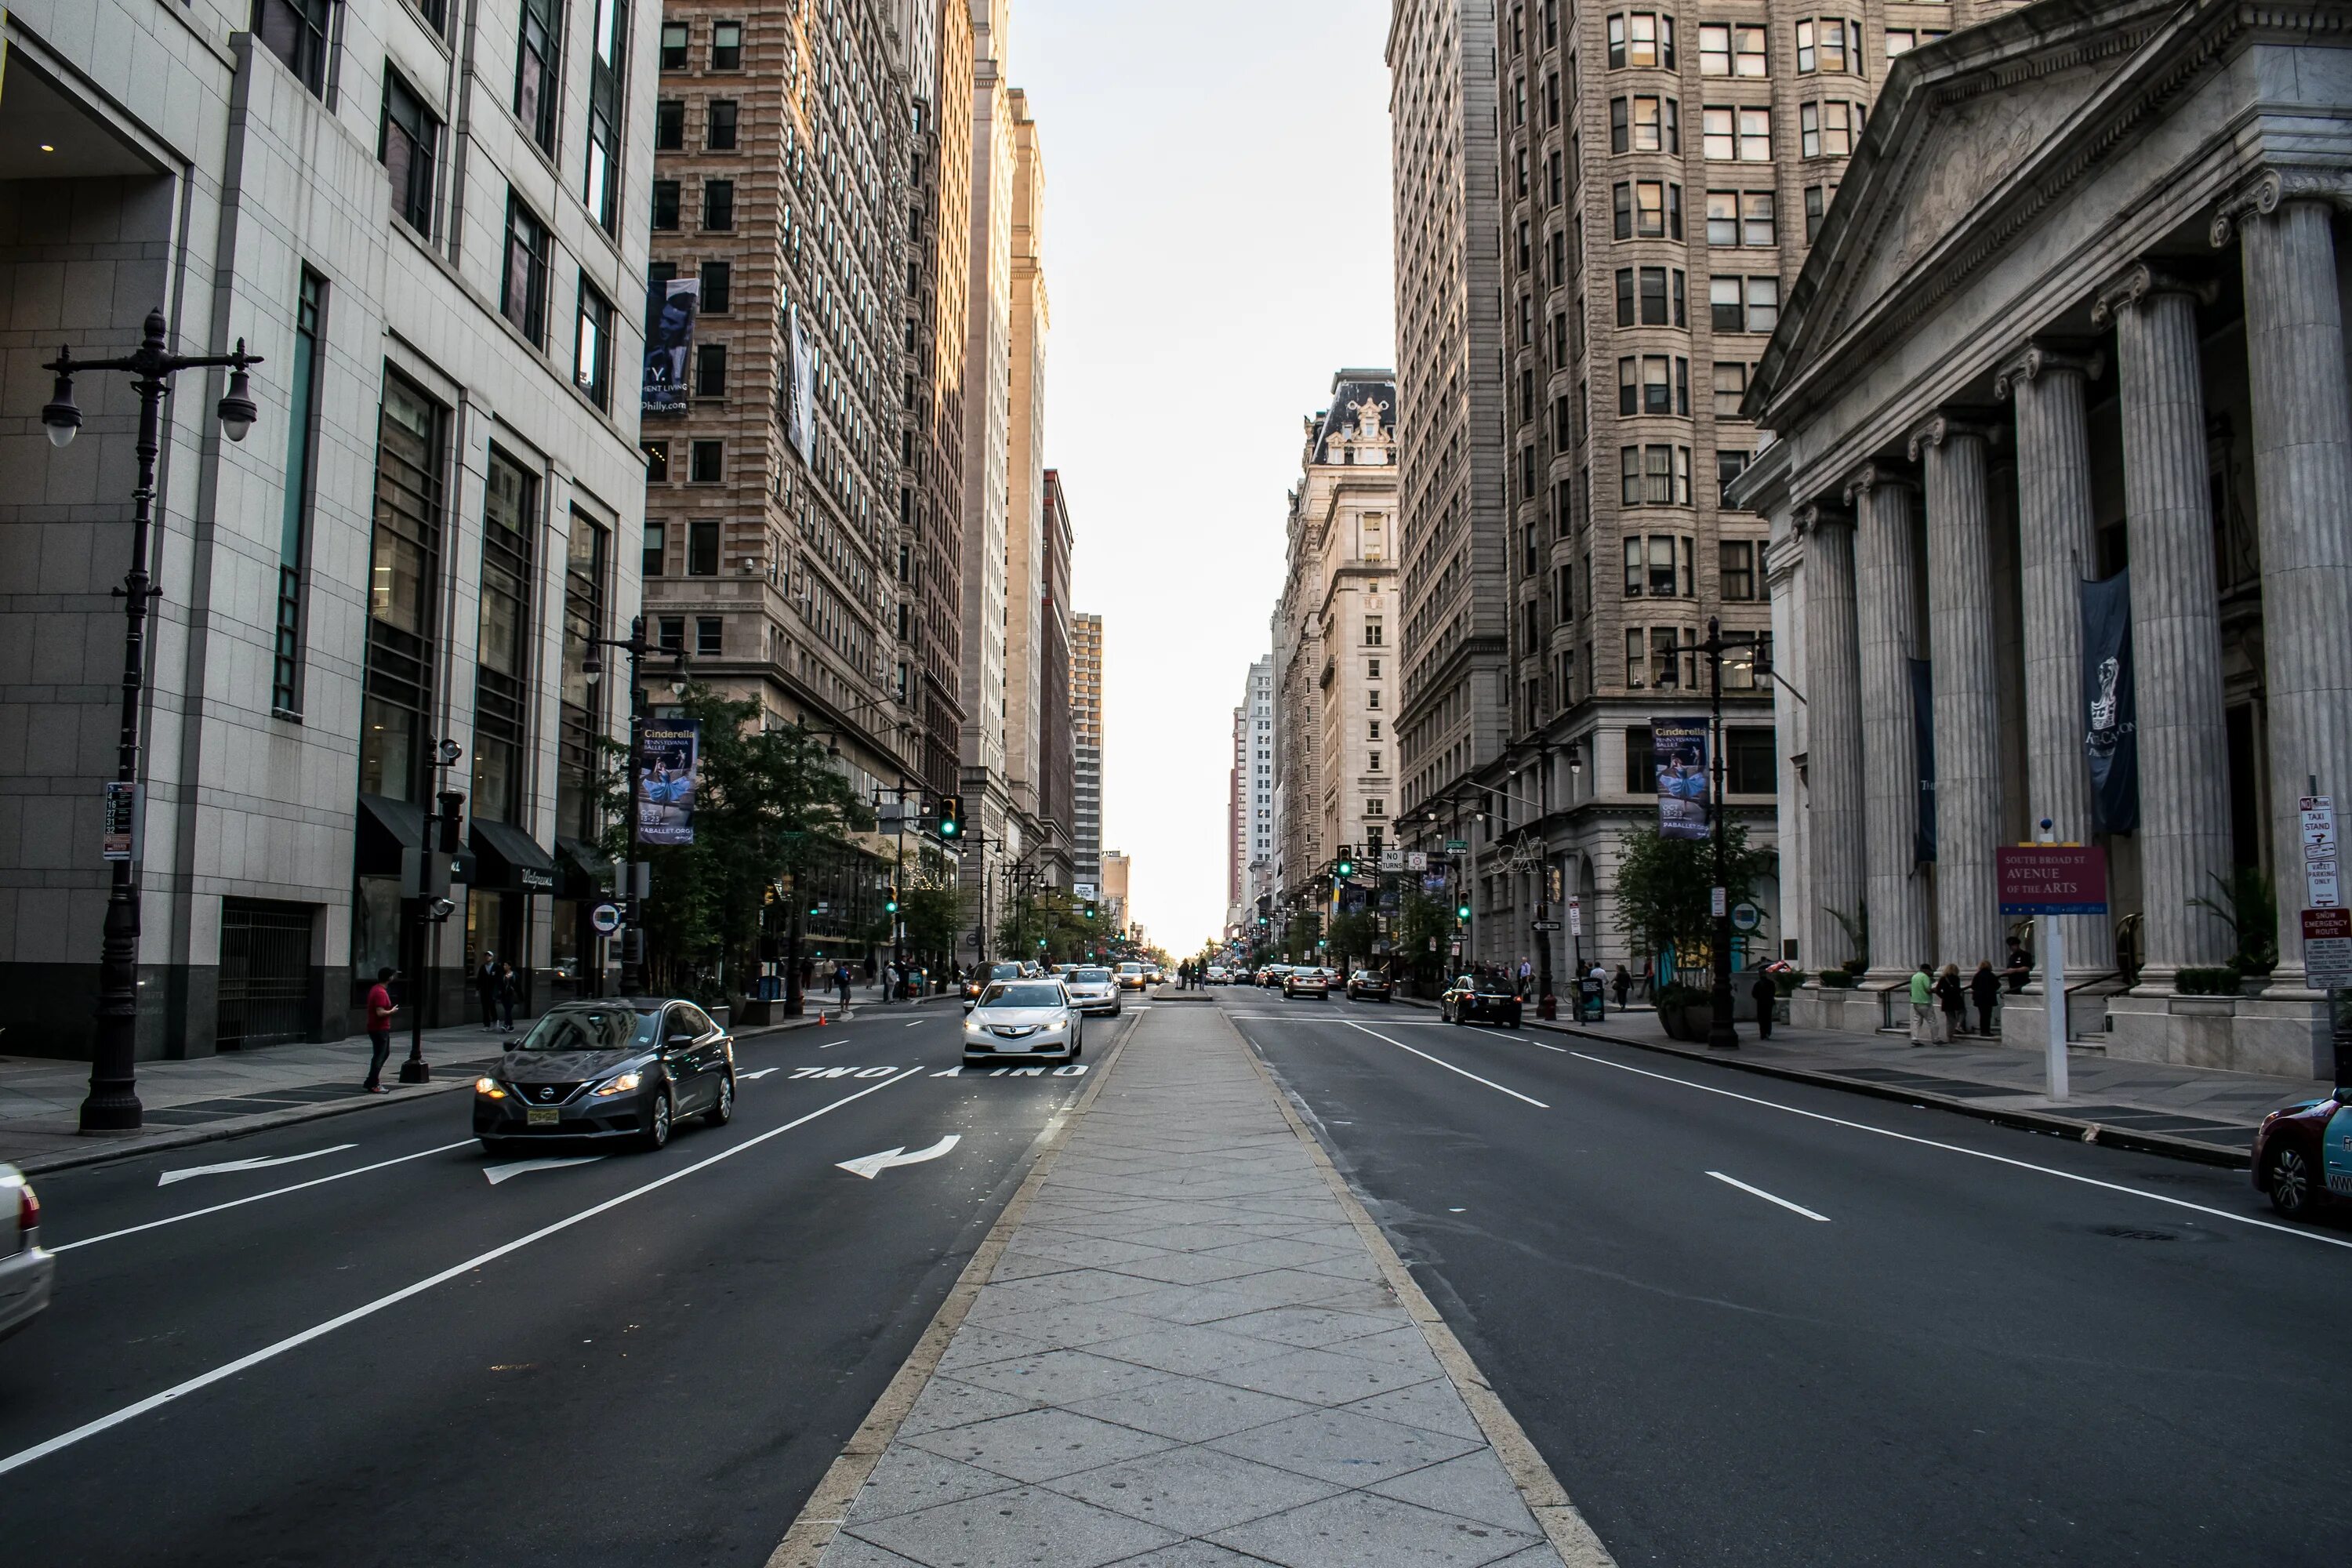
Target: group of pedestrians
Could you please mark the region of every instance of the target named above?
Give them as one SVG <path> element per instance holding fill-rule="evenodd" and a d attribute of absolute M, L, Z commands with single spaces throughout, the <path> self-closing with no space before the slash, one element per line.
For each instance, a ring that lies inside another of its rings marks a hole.
<path fill-rule="evenodd" d="M 498 959 L 494 952 L 485 952 L 482 963 L 474 974 L 474 985 L 481 1010 L 483 1026 L 495 1032 L 507 1033 L 514 1031 L 514 1014 L 521 984 L 510 963 Z"/>
<path fill-rule="evenodd" d="M 1921 962 L 1909 979 L 1908 993 L 1912 1014 L 1910 1042 L 1915 1047 L 1951 1043 L 1967 1033 L 1967 1009 L 1972 1002 L 1979 1014 L 1979 1034 L 1987 1038 L 1997 1037 L 1996 1012 L 2003 981 L 1988 960 L 1980 960 L 1973 975 L 1964 982 L 1957 963 L 1947 963 L 1938 973 L 1930 963 Z"/>

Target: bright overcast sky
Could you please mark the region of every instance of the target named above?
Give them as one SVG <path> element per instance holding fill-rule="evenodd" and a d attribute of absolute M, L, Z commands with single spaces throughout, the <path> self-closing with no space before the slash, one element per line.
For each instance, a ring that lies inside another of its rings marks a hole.
<path fill-rule="evenodd" d="M 1231 723 L 1249 664 L 1270 648 L 1269 616 L 1282 576 L 1286 491 L 1297 481 L 1301 417 L 1323 407 L 1335 369 L 1393 363 L 1386 0 L 1213 0 L 1177 8 L 1108 0 L 1013 0 L 1009 82 L 1028 91 L 1046 171 L 1043 264 L 1051 302 L 1045 462 L 1062 470 L 1076 531 L 1076 608 L 1106 618 L 1105 846 L 1133 856 L 1131 907 L 1154 941 L 1179 955 L 1215 934 L 1224 916 Z"/>

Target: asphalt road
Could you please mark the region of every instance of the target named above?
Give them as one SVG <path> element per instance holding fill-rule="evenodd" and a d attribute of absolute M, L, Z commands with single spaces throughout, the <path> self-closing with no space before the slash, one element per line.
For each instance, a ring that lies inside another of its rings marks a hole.
<path fill-rule="evenodd" d="M 1219 999 L 1307 1113 L 1432 1296 L 1621 1564 L 2341 1564 L 2352 1558 L 2352 1496 L 2342 1467 L 2352 1226 L 2277 1224 L 2242 1175 L 1994 1127 L 1961 1118 L 1556 1035 L 1447 1026 L 1419 1009 L 1227 990 Z"/>
<path fill-rule="evenodd" d="M 469 1138 L 469 1096 L 441 1096 L 42 1178 L 46 1242 L 60 1252 L 53 1308 L 0 1351 L 0 1559 L 21 1564 L 761 1564 L 913 1344 L 1030 1165 L 1040 1132 L 1084 1088 L 1086 1072 L 958 1073 L 960 1010 L 932 1004 L 915 1012 L 867 1006 L 859 1021 L 741 1042 L 737 1116 L 728 1128 L 683 1127 L 666 1151 L 505 1172 Z M 836 1163 L 896 1148 L 924 1151 L 951 1133 L 960 1141 L 942 1157 L 861 1177 Z M 1084 1068 L 1097 1068 L 1134 1016 L 1089 1026 Z M 250 1159 L 286 1163 L 191 1176 L 173 1173 Z"/>

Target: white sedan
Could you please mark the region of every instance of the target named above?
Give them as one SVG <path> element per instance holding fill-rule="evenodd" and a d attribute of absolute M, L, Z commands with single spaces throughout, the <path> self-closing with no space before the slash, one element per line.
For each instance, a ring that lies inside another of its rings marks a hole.
<path fill-rule="evenodd" d="M 1073 1002 L 1083 1015 L 1103 1014 L 1118 1017 L 1122 1012 L 1122 996 L 1112 971 L 1106 966 L 1069 966 L 1058 976 Z"/>
<path fill-rule="evenodd" d="M 1057 979 L 1034 979 L 991 984 L 964 1020 L 962 1052 L 965 1065 L 979 1066 L 1012 1058 L 1076 1060 L 1082 1052 L 1082 1016 L 1066 990 Z"/>

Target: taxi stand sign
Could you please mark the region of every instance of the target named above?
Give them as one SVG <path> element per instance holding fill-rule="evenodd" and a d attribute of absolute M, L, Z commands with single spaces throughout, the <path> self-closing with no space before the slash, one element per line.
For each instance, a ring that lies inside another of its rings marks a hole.
<path fill-rule="evenodd" d="M 2099 847 L 2038 843 L 1999 847 L 1998 861 L 2000 913 L 2042 916 L 2105 914 L 2108 910 L 2105 853 Z M 2065 1050 L 2069 1023 L 2064 984 L 2063 930 L 2057 921 L 2042 920 L 2042 960 L 2048 1034 L 2046 1048 L 2047 1094 L 2053 1102 L 2067 1100 L 2069 1089 Z"/>

